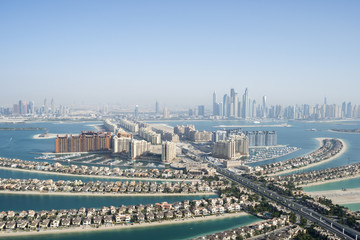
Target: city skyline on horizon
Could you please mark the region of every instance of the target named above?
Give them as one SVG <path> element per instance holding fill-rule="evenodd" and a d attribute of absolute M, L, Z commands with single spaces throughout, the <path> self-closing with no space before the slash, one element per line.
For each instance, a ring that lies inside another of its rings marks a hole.
<path fill-rule="evenodd" d="M 45 97 L 66 105 L 135 105 L 144 106 L 157 100 L 169 106 L 188 106 L 206 104 L 212 98 L 208 94 L 216 90 L 220 96 L 230 88 L 249 89 L 251 97 L 259 101 L 263 95 L 268 95 L 270 104 L 317 104 L 326 96 L 331 104 L 345 101 L 360 103 L 358 92 L 360 71 L 358 67 L 360 46 L 358 24 L 360 20 L 356 10 L 360 5 L 358 1 L 350 1 L 345 4 L 334 1 L 318 2 L 306 1 L 301 3 L 284 1 L 259 3 L 231 1 L 225 4 L 212 1 L 158 2 L 158 4 L 142 1 L 135 3 L 108 0 L 107 4 L 97 1 L 81 1 L 73 2 L 53 1 L 49 2 L 41 1 L 24 2 L 4 1 L 0 4 L 0 26 L 3 36 L 0 40 L 0 63 L 2 67 L 0 77 L 4 91 L 0 98 L 0 105 L 10 105 L 19 100 L 41 102 Z"/>
<path fill-rule="evenodd" d="M 223 96 L 227 95 L 230 96 L 232 90 L 234 90 L 234 93 L 238 95 L 240 103 L 243 96 L 242 92 L 237 91 L 233 88 L 229 88 L 227 92 L 220 94 L 215 90 L 212 93 L 212 101 L 208 99 L 208 101 L 199 103 L 186 104 L 176 103 L 172 105 L 169 105 L 165 102 L 161 102 L 157 100 L 150 103 L 148 100 L 146 104 L 139 104 L 135 102 L 127 104 L 105 103 L 101 103 L 87 104 L 84 102 L 79 104 L 79 103 L 68 104 L 68 105 L 56 101 L 56 99 L 54 103 L 54 98 L 44 98 L 39 102 L 29 99 L 19 99 L 12 103 L 5 105 L 0 102 L 0 107 L 8 108 L 12 108 L 16 104 L 21 105 L 21 102 L 30 105 L 38 107 L 44 107 L 50 111 L 55 106 L 56 108 L 61 107 L 67 107 L 71 106 L 76 108 L 83 107 L 88 108 L 88 107 L 92 108 L 113 107 L 127 109 L 131 111 L 135 109 L 141 112 L 141 109 L 146 111 L 153 110 L 157 113 L 162 113 L 163 109 L 166 108 L 173 111 L 183 110 L 187 110 L 190 108 L 196 108 L 199 106 L 205 106 L 207 112 L 213 112 L 214 93 L 216 96 L 216 102 L 219 104 L 223 104 Z M 285 106 L 295 106 L 308 105 L 313 106 L 325 104 L 326 105 L 339 105 L 350 102 L 355 105 L 359 105 L 360 103 L 342 100 L 344 101 L 334 102 L 325 95 L 319 102 L 311 103 L 303 102 L 299 102 L 294 104 L 280 103 L 275 103 L 271 102 L 271 98 L 267 95 L 262 95 L 261 99 L 256 99 L 249 95 L 248 96 L 249 100 L 254 101 L 258 104 L 263 105 L 264 97 L 266 98 L 266 104 L 269 106 L 274 106 L 278 105 Z M 243 90 L 248 92 L 248 87 Z"/>

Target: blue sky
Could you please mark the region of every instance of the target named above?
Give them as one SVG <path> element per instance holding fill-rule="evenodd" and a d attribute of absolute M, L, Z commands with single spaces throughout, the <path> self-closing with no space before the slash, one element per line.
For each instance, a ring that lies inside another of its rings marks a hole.
<path fill-rule="evenodd" d="M 262 95 L 267 95 L 270 104 L 321 103 L 326 95 L 329 103 L 340 103 L 345 100 L 360 104 L 360 27 L 360 1 L 303 1 L 213 1 L 209 0 L 169 1 L 90 1 L 61 1 L 1 0 L 0 5 L 0 74 L 1 84 L 0 105 L 12 104 L 20 99 L 39 102 L 46 98 L 54 98 L 57 103 L 70 104 L 76 103 L 97 104 L 128 104 L 144 106 L 159 100 L 161 104 L 171 106 L 188 106 L 202 104 L 211 104 L 213 90 L 222 95 L 234 87 L 241 95 L 245 88 L 249 87 L 249 96 L 259 102 Z"/>

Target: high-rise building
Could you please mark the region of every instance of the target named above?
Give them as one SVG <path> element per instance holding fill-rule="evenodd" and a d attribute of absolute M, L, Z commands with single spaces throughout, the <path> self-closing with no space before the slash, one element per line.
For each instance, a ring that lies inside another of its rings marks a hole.
<path fill-rule="evenodd" d="M 149 152 L 150 146 L 151 145 L 150 143 L 145 141 L 146 140 L 136 140 L 132 139 L 130 142 L 129 151 L 129 158 L 133 160 L 134 160 L 140 156 L 148 152 Z"/>
<path fill-rule="evenodd" d="M 155 145 L 161 144 L 161 134 L 159 134 L 153 131 L 152 130 L 151 128 L 147 128 L 143 127 L 144 128 L 140 128 L 139 132 L 139 136 L 144 139 L 150 142 Z"/>
<path fill-rule="evenodd" d="M 227 132 L 224 130 L 217 130 L 214 135 L 214 142 L 222 141 L 226 140 L 227 136 Z"/>
<path fill-rule="evenodd" d="M 17 104 L 13 104 L 13 114 L 19 114 L 19 105 Z"/>
<path fill-rule="evenodd" d="M 148 152 L 149 152 L 150 147 L 150 143 L 143 140 L 137 140 L 127 137 L 122 137 L 114 136 L 113 139 L 113 153 L 115 154 L 124 153 L 128 154 L 128 158 L 134 160 L 139 157 Z"/>
<path fill-rule="evenodd" d="M 162 153 L 161 158 L 162 162 L 169 162 L 173 161 L 176 157 L 176 145 L 175 143 L 166 141 L 162 143 Z"/>
<path fill-rule="evenodd" d="M 263 113 L 261 114 L 263 114 L 263 118 L 267 118 L 267 96 L 263 96 L 263 100 L 262 98 L 263 102 L 262 109 Z"/>
<path fill-rule="evenodd" d="M 18 105 L 19 107 L 19 114 L 22 115 L 26 115 L 28 112 L 27 103 L 24 101 L 20 100 Z"/>
<path fill-rule="evenodd" d="M 58 135 L 55 141 L 55 153 L 72 152 L 82 152 L 105 151 L 109 151 L 111 148 L 111 133 L 95 132 L 90 131 L 88 132 L 83 131 L 80 135 L 70 135 L 70 138 L 68 135 L 62 136 Z"/>
<path fill-rule="evenodd" d="M 233 87 L 230 91 L 230 100 L 229 105 L 230 105 L 229 109 L 229 113 L 228 116 L 235 117 L 237 116 L 238 104 L 238 98 L 237 94 L 234 89 Z"/>
<path fill-rule="evenodd" d="M 224 116 L 228 117 L 230 113 L 230 99 L 228 95 L 226 93 L 223 98 L 223 116 Z"/>
<path fill-rule="evenodd" d="M 276 146 L 277 144 L 277 133 L 274 131 L 268 131 L 266 132 L 265 141 L 265 145 L 268 146 Z"/>
<path fill-rule="evenodd" d="M 228 159 L 234 159 L 249 155 L 249 140 L 245 137 L 244 133 L 240 135 L 231 135 L 228 140 L 224 140 L 220 141 L 214 143 L 213 152 L 213 156 L 216 157 Z"/>
<path fill-rule="evenodd" d="M 163 117 L 164 119 L 168 119 L 169 117 L 169 112 L 167 108 L 165 107 L 164 106 L 163 113 Z"/>
<path fill-rule="evenodd" d="M 217 102 L 216 92 L 214 90 L 213 97 L 213 115 L 215 116 L 219 115 L 219 110 Z"/>
<path fill-rule="evenodd" d="M 48 109 L 47 100 L 45 97 L 44 102 L 44 108 L 43 113 L 46 114 L 48 113 Z"/>
<path fill-rule="evenodd" d="M 158 114 L 160 113 L 159 105 L 158 101 L 156 101 L 155 108 L 155 113 Z"/>
<path fill-rule="evenodd" d="M 235 151 L 235 141 L 233 140 L 227 140 L 223 141 L 215 142 L 213 148 L 213 156 L 216 157 L 228 159 L 235 159 L 236 156 Z"/>
<path fill-rule="evenodd" d="M 130 144 L 132 138 L 126 137 L 122 137 L 114 136 L 113 139 L 113 153 L 127 153 L 129 152 L 129 148 Z"/>
<path fill-rule="evenodd" d="M 346 116 L 347 118 L 351 118 L 352 116 L 352 105 L 350 101 L 347 105 L 346 110 Z"/>
<path fill-rule="evenodd" d="M 135 106 L 134 115 L 135 119 L 138 119 L 139 117 L 139 106 L 137 105 Z"/>
<path fill-rule="evenodd" d="M 256 118 L 256 100 L 253 100 L 251 103 L 251 107 L 250 110 L 251 108 L 251 113 L 250 117 L 255 118 Z"/>
<path fill-rule="evenodd" d="M 28 110 L 30 114 L 35 114 L 35 105 L 34 101 L 29 101 L 29 105 Z"/>
<path fill-rule="evenodd" d="M 198 115 L 200 116 L 204 116 L 205 114 L 205 106 L 203 105 L 199 105 L 198 108 Z"/>
<path fill-rule="evenodd" d="M 249 141 L 249 146 L 276 146 L 277 144 L 277 135 L 276 131 L 254 131 L 248 132 L 249 131 L 245 132 L 245 134 L 247 137 Z"/>
<path fill-rule="evenodd" d="M 246 88 L 244 93 L 243 96 L 243 104 L 242 113 L 242 117 L 245 119 L 249 118 L 249 102 L 248 93 L 248 89 Z"/>
<path fill-rule="evenodd" d="M 51 113 L 54 114 L 55 112 L 55 107 L 54 100 L 52 97 L 51 102 Z"/>
<path fill-rule="evenodd" d="M 125 119 L 120 119 L 119 121 L 119 125 L 123 128 L 124 128 L 129 131 L 132 132 L 138 132 L 139 130 L 139 124 L 135 122 Z"/>

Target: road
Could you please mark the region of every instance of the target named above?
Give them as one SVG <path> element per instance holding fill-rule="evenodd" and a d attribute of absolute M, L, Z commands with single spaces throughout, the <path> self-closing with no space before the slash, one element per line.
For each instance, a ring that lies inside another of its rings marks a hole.
<path fill-rule="evenodd" d="M 344 239 L 355 240 L 360 240 L 360 233 L 351 228 L 342 225 L 330 219 L 325 217 L 321 214 L 318 213 L 307 207 L 293 201 L 280 195 L 275 192 L 260 186 L 261 185 L 256 184 L 248 179 L 233 173 L 228 170 L 210 163 L 219 173 L 232 180 L 254 191 L 255 192 L 272 200 L 279 204 L 284 206 L 291 210 L 295 213 L 313 222 L 335 234 L 340 237 Z"/>

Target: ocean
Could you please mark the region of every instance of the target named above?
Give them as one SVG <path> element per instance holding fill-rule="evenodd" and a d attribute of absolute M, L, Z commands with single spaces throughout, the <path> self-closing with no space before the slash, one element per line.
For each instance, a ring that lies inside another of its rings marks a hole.
<path fill-rule="evenodd" d="M 162 121 L 156 122 L 173 126 L 187 124 L 194 124 L 197 130 L 215 131 L 222 128 L 218 125 L 246 125 L 242 130 L 276 130 L 278 135 L 278 144 L 298 147 L 302 149 L 283 157 L 251 164 L 255 166 L 276 161 L 280 161 L 308 153 L 319 147 L 316 137 L 332 137 L 344 139 L 349 149 L 344 155 L 332 161 L 304 170 L 305 171 L 340 166 L 360 161 L 360 135 L 356 134 L 338 133 L 327 131 L 334 128 L 345 128 L 349 129 L 360 128 L 360 122 L 356 121 L 330 122 L 312 122 L 288 121 L 288 127 L 280 127 L 278 122 L 261 123 L 264 127 L 260 127 L 251 122 L 233 120 L 235 121 Z M 11 239 L 77 239 L 81 238 L 94 239 L 102 238 L 111 239 L 186 239 L 249 224 L 259 220 L 259 219 L 250 215 L 220 220 L 152 227 L 147 228 L 85 233 L 78 233 L 55 235 L 19 237 Z M 14 210 L 18 211 L 29 209 L 37 210 L 54 209 L 67 209 L 85 207 L 93 207 L 129 205 L 152 203 L 165 201 L 169 202 L 180 201 L 184 199 L 198 199 L 205 196 L 139 197 L 109 197 L 87 196 L 54 196 L 22 195 L 0 194 L 0 211 L 7 210 Z M 15 158 L 34 161 L 45 161 L 33 159 L 41 152 L 54 152 L 54 139 L 33 139 L 33 135 L 45 132 L 44 130 L 24 130 L 20 131 L 0 130 L 0 157 Z M 47 128 L 49 133 L 72 133 L 77 134 L 84 130 L 95 130 L 92 124 L 99 124 L 100 122 L 36 122 L 32 123 L 10 124 L 0 124 L 0 128 L 17 127 L 15 128 L 40 127 Z M 111 181 L 110 179 L 97 179 L 81 177 L 51 175 L 16 171 L 0 170 L 0 178 L 30 178 L 62 180 L 71 180 L 80 179 L 84 181 L 104 180 Z M 305 191 L 313 191 L 360 187 L 360 179 L 345 180 L 341 183 L 332 183 L 320 186 L 307 187 Z M 356 210 L 360 209 L 360 199 L 358 204 L 345 205 L 351 209 Z"/>

